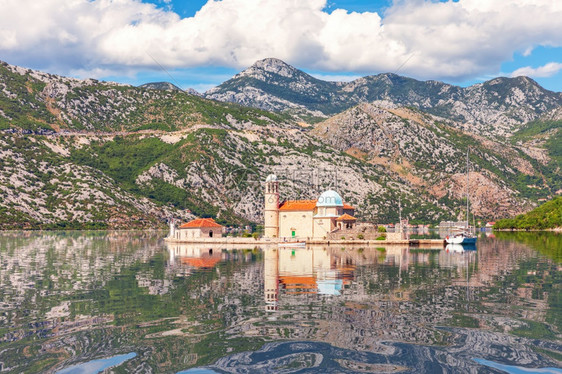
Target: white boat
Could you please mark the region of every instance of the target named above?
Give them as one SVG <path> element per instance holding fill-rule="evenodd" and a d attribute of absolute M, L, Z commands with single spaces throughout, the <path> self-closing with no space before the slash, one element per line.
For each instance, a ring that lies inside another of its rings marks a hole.
<path fill-rule="evenodd" d="M 449 244 L 459 244 L 472 245 L 476 244 L 477 237 L 466 231 L 464 231 L 459 233 L 450 235 L 446 237 L 446 242 Z"/>
<path fill-rule="evenodd" d="M 462 231 L 454 233 L 450 235 L 445 238 L 446 243 L 451 244 L 474 245 L 476 244 L 477 238 L 470 230 L 469 221 L 469 152 L 467 149 L 467 158 L 466 181 L 466 193 L 467 203 L 466 224 L 465 228 L 462 229 Z"/>
<path fill-rule="evenodd" d="M 463 253 L 465 252 L 465 248 L 463 245 L 459 244 L 447 244 L 445 248 L 446 251 L 452 253 Z"/>

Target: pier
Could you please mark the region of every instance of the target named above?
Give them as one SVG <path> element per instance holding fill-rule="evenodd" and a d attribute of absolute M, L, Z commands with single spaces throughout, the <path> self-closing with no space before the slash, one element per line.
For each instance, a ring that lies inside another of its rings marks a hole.
<path fill-rule="evenodd" d="M 212 238 L 206 237 L 183 239 L 177 239 L 168 237 L 163 240 L 171 243 L 192 244 L 226 244 L 249 245 L 271 245 L 284 244 L 296 242 L 305 242 L 306 244 L 336 246 L 346 245 L 375 247 L 389 245 L 406 245 L 414 247 L 442 247 L 446 244 L 443 239 L 423 239 L 389 240 L 371 240 L 351 239 L 339 240 L 313 239 L 304 239 L 300 240 L 296 239 L 287 240 L 271 238 L 235 237 L 214 237 Z"/>

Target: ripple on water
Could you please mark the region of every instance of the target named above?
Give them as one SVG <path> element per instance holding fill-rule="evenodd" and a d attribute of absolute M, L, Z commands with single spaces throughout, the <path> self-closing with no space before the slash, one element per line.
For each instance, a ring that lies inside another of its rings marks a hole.
<path fill-rule="evenodd" d="M 109 368 L 115 367 L 120 365 L 129 360 L 137 356 L 135 352 L 130 353 L 121 355 L 113 356 L 108 358 L 92 360 L 85 363 L 80 364 L 71 366 L 63 369 L 56 372 L 58 374 L 94 374 L 99 373 Z"/>

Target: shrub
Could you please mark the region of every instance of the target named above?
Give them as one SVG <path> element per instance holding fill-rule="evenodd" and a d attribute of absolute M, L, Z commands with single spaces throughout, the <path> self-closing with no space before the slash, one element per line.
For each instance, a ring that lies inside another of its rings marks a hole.
<path fill-rule="evenodd" d="M 377 236 L 376 240 L 384 240 L 387 238 L 383 235 L 382 235 L 378 237 Z"/>
<path fill-rule="evenodd" d="M 365 239 L 364 238 L 364 235 L 362 234 L 358 234 L 357 238 L 361 240 Z"/>
<path fill-rule="evenodd" d="M 378 226 L 378 231 L 379 233 L 383 233 L 387 232 L 386 228 L 383 226 Z"/>

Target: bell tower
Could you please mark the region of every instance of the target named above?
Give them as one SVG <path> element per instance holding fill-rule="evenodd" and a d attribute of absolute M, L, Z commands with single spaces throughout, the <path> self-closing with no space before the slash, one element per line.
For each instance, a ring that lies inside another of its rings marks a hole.
<path fill-rule="evenodd" d="M 275 174 L 271 174 L 266 178 L 265 185 L 265 190 L 264 197 L 265 195 L 264 214 L 264 236 L 267 238 L 277 238 L 279 230 L 279 183 Z"/>
<path fill-rule="evenodd" d="M 279 256 L 277 248 L 264 248 L 264 288 L 265 310 L 268 312 L 272 312 L 278 310 L 279 282 Z"/>

